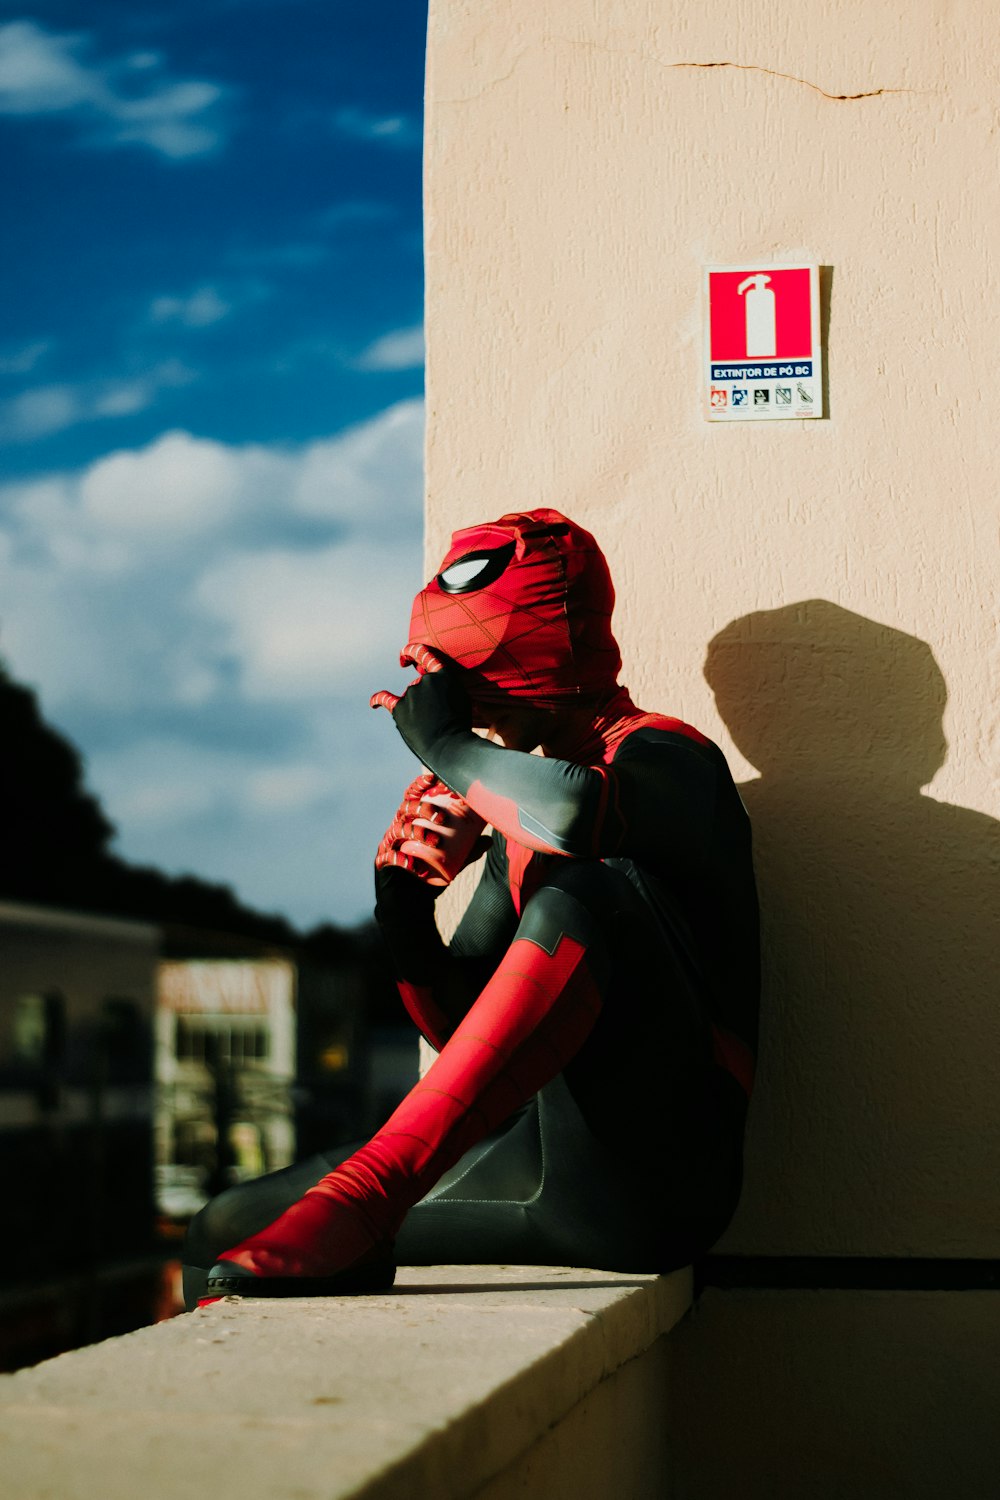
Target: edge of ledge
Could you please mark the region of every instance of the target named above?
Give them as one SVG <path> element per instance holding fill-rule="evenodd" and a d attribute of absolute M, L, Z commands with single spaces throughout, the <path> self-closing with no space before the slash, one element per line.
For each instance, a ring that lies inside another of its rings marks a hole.
<path fill-rule="evenodd" d="M 453 1421 L 429 1434 L 424 1443 L 342 1500 L 411 1500 L 414 1494 L 434 1495 L 437 1500 L 466 1500 L 499 1475 L 558 1424 L 592 1390 L 670 1331 L 692 1306 L 692 1275 L 689 1267 L 663 1276 L 629 1276 L 548 1268 L 504 1268 L 504 1274 L 527 1272 L 542 1276 L 595 1277 L 593 1284 L 551 1281 L 552 1291 L 574 1292 L 572 1310 L 577 1316 L 576 1324 L 538 1356 L 467 1408 Z M 586 1306 L 596 1290 L 606 1292 L 614 1282 L 614 1291 L 602 1307 Z M 521 1315 L 531 1311 L 521 1302 Z"/>
<path fill-rule="evenodd" d="M 190 1315 L 65 1355 L 0 1379 L 0 1429 L 7 1479 L 19 1500 L 117 1500 L 141 1491 L 150 1500 L 193 1500 L 206 1494 L 252 1500 L 412 1500 L 413 1494 L 433 1494 L 436 1500 L 464 1500 L 502 1472 L 563 1419 L 585 1395 L 673 1328 L 691 1304 L 691 1268 L 660 1277 L 550 1267 L 450 1266 L 403 1269 L 393 1291 L 373 1297 L 244 1301 L 230 1298 Z"/>

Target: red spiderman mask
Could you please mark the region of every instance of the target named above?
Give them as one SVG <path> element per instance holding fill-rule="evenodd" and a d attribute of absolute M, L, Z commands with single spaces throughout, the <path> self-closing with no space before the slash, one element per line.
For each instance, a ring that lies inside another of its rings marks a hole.
<path fill-rule="evenodd" d="M 615 686 L 622 663 L 610 626 L 614 592 L 606 562 L 593 536 L 553 509 L 507 514 L 497 521 L 457 531 L 438 572 L 414 600 L 409 640 L 446 655 L 467 670 L 470 696 L 476 706 L 497 707 L 516 699 L 545 709 L 599 697 Z"/>

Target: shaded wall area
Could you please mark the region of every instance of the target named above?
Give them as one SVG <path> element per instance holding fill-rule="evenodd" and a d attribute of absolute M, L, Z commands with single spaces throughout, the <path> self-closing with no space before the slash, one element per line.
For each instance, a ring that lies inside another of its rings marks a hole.
<path fill-rule="evenodd" d="M 994 1397 L 1000 1368 L 1000 1299 L 995 1292 L 806 1291 L 709 1291 L 668 1342 L 668 1387 L 663 1413 L 672 1472 L 669 1500 L 893 1500 L 994 1500 L 1000 1452 Z"/>
<path fill-rule="evenodd" d="M 752 819 L 764 928 L 765 1005 L 758 1093 L 754 1105 L 744 1206 L 722 1249 L 785 1254 L 962 1255 L 1000 1254 L 1000 1197 L 991 1187 L 1000 1153 L 1000 1111 L 996 1106 L 996 1068 L 1000 1050 L 1000 824 L 980 812 L 938 801 L 924 792 L 948 756 L 942 723 L 947 697 L 943 675 L 927 643 L 827 601 L 809 600 L 740 617 L 709 644 L 704 672 L 735 745 L 761 775 L 740 787 Z"/>

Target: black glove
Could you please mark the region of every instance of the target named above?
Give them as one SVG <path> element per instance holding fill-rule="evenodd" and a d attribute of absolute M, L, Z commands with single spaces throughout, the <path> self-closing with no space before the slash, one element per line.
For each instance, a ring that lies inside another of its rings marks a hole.
<path fill-rule="evenodd" d="M 472 738 L 472 713 L 470 701 L 464 685 L 462 669 L 420 645 L 407 645 L 401 654 L 401 662 L 415 664 L 420 674 L 407 688 L 401 697 L 385 690 L 372 695 L 370 706 L 388 708 L 393 715 L 396 727 L 407 745 L 424 765 L 436 771 L 435 761 L 449 741 Z M 450 786 L 446 775 L 440 779 Z"/>

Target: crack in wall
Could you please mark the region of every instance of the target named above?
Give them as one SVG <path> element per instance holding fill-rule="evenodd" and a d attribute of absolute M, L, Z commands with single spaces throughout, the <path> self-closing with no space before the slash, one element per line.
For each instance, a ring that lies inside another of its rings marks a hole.
<path fill-rule="evenodd" d="M 806 79 L 760 65 L 739 63 L 731 60 L 670 62 L 633 49 L 611 47 L 595 42 L 563 37 L 548 37 L 542 38 L 543 46 L 555 42 L 574 47 L 603 52 L 613 56 L 631 56 L 641 61 L 652 61 L 663 69 L 716 69 L 720 68 L 755 72 L 792 82 L 810 89 L 832 102 L 851 102 L 891 95 L 925 93 L 929 91 L 897 87 L 884 87 L 852 93 L 833 93 Z M 440 104 L 456 104 L 472 102 L 481 98 L 509 80 L 518 69 L 531 49 L 525 48 L 517 55 L 508 72 L 492 79 L 479 90 L 470 94 L 436 100 Z"/>
<path fill-rule="evenodd" d="M 709 62 L 680 62 L 660 65 L 673 69 L 699 69 L 730 68 L 738 70 L 758 72 L 797 83 L 813 90 L 829 100 L 836 101 L 853 101 L 878 97 L 890 94 L 906 94 L 918 92 L 910 89 L 882 87 L 877 89 L 853 93 L 832 93 L 809 81 L 780 71 L 763 67 L 759 65 L 743 64 L 730 61 L 713 61 Z"/>

